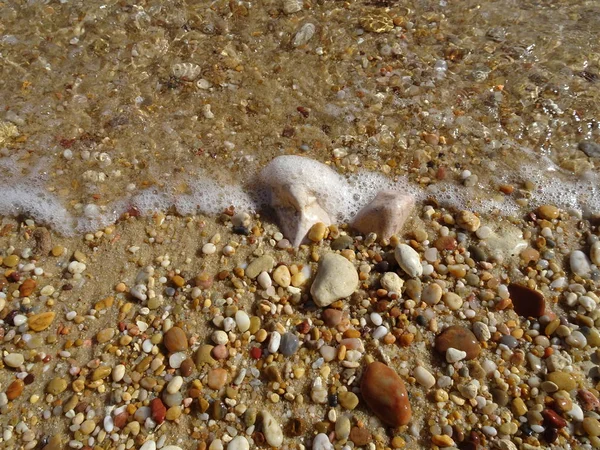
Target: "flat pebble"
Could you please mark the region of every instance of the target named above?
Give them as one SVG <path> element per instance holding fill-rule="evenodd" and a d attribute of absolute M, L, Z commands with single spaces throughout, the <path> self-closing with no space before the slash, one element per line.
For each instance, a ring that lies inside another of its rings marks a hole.
<path fill-rule="evenodd" d="M 578 275 L 583 278 L 589 277 L 591 272 L 591 268 L 590 263 L 587 256 L 581 250 L 576 250 L 571 252 L 569 259 L 570 266 L 571 270 L 574 274 Z"/>
<path fill-rule="evenodd" d="M 357 272 L 352 263 L 347 259 L 339 254 L 329 253 L 320 259 L 317 275 L 311 287 L 310 291 L 315 304 L 322 307 L 327 306 L 340 299 L 350 296 L 356 289 L 359 281 Z"/>
<path fill-rule="evenodd" d="M 185 333 L 181 328 L 177 327 L 172 327 L 165 333 L 163 342 L 164 342 L 166 348 L 172 353 L 186 350 L 188 347 L 188 342 L 187 337 Z"/>
<path fill-rule="evenodd" d="M 290 356 L 294 354 L 298 350 L 299 346 L 299 339 L 295 334 L 287 332 L 283 334 L 279 348 L 280 353 L 281 353 L 285 356 Z"/>
<path fill-rule="evenodd" d="M 363 374 L 361 382 L 361 393 L 363 398 L 373 413 L 378 416 L 380 420 L 388 425 L 395 427 L 407 424 L 412 416 L 411 408 L 404 383 L 394 370 L 382 363 L 376 361 L 369 364 Z"/>
<path fill-rule="evenodd" d="M 16 353 L 10 353 L 4 357 L 4 363 L 9 367 L 13 368 L 17 368 L 21 366 L 24 362 L 24 357 L 22 354 Z"/>
<path fill-rule="evenodd" d="M 468 329 L 461 326 L 455 325 L 447 328 L 435 338 L 435 347 L 438 352 L 442 353 L 446 353 L 449 348 L 452 348 L 466 353 L 465 358 L 470 361 L 479 355 L 481 348 L 475 335 Z"/>
<path fill-rule="evenodd" d="M 283 433 L 280 425 L 272 415 L 268 411 L 264 410 L 261 412 L 262 417 L 263 433 L 268 444 L 272 447 L 278 448 L 282 445 L 283 441 Z"/>

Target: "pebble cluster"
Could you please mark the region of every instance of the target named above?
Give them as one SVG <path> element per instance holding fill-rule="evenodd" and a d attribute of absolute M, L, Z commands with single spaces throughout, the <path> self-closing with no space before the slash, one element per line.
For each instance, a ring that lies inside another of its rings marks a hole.
<path fill-rule="evenodd" d="M 311 449 L 392 448 L 531 449 L 546 446 L 600 448 L 597 351 L 600 344 L 598 294 L 600 244 L 596 227 L 547 204 L 520 220 L 489 224 L 469 211 L 451 211 L 423 204 L 412 219 L 410 232 L 383 240 L 373 233 L 358 235 L 346 226 L 314 224 L 308 235 L 310 243 L 295 250 L 276 228 L 255 215 L 226 210 L 213 234 L 202 220 L 159 215 L 151 219 L 125 218 L 124 222 L 84 238 L 87 245 L 71 251 L 44 228 L 30 222 L 3 226 L 1 241 L 14 243 L 3 248 L 0 304 L 2 359 L 0 374 L 0 409 L 4 423 L 1 443 L 4 448 L 43 449 L 245 449 L 261 447 Z M 144 237 L 121 250 L 128 258 L 116 272 L 109 267 L 118 256 L 113 247 L 124 227 L 143 229 Z M 198 236 L 202 239 L 197 253 L 170 255 L 162 250 Z M 515 242 L 502 237 L 519 228 L 521 235 Z"/>

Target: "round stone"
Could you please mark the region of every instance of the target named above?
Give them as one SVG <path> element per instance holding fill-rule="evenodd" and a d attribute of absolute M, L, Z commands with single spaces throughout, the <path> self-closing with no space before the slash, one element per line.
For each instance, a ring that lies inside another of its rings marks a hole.
<path fill-rule="evenodd" d="M 480 346 L 475 335 L 468 329 L 461 326 L 455 325 L 447 328 L 435 338 L 435 347 L 438 352 L 445 354 L 448 349 L 452 348 L 466 353 L 465 359 L 471 360 L 477 357 L 481 350 Z"/>
<path fill-rule="evenodd" d="M 589 436 L 600 436 L 600 422 L 595 418 L 591 417 L 587 417 L 583 419 L 582 427 Z"/>
<path fill-rule="evenodd" d="M 424 287 L 422 291 L 421 297 L 422 301 L 423 301 L 429 305 L 435 305 L 440 302 L 443 293 L 442 289 L 440 285 L 436 283 L 432 283 Z"/>
<path fill-rule="evenodd" d="M 342 392 L 338 394 L 338 399 L 339 403 L 344 409 L 349 410 L 354 410 L 358 404 L 359 400 L 357 396 L 352 392 Z"/>
<path fill-rule="evenodd" d="M 21 366 L 24 362 L 24 357 L 22 354 L 16 353 L 10 353 L 4 357 L 4 363 L 9 367 L 13 368 L 17 368 Z"/>
<path fill-rule="evenodd" d="M 238 310 L 235 315 L 235 319 L 236 325 L 239 331 L 243 333 L 250 329 L 250 319 L 248 315 L 245 311 L 239 310 Z"/>
<path fill-rule="evenodd" d="M 250 446 L 248 440 L 243 436 L 237 436 L 231 440 L 227 446 L 227 450 L 249 450 Z M 212 449 L 212 445 L 211 443 L 211 447 Z"/>
<path fill-rule="evenodd" d="M 298 350 L 299 346 L 299 341 L 298 337 L 294 334 L 288 332 L 283 334 L 280 344 L 279 348 L 279 352 L 286 356 L 290 356 L 294 354 Z"/>
<path fill-rule="evenodd" d="M 68 385 L 67 381 L 62 378 L 58 377 L 54 377 L 48 384 L 46 388 L 46 392 L 53 395 L 57 395 L 65 391 Z"/>
<path fill-rule="evenodd" d="M 508 286 L 508 290 L 516 313 L 524 317 L 533 317 L 537 318 L 542 316 L 545 311 L 545 299 L 542 293 L 538 291 L 529 288 L 525 286 L 513 283 Z"/>
<path fill-rule="evenodd" d="M 557 372 L 552 372 L 546 375 L 546 380 L 553 383 L 561 390 L 569 391 L 574 389 L 577 387 L 577 383 L 574 377 L 568 372 L 556 371 Z"/>
<path fill-rule="evenodd" d="M 177 327 L 172 327 L 165 333 L 164 338 L 164 342 L 165 346 L 170 353 L 180 352 L 188 349 L 188 342 L 187 337 L 185 333 L 181 328 Z"/>
<path fill-rule="evenodd" d="M 363 398 L 369 407 L 381 421 L 391 426 L 395 427 L 407 424 L 411 420 L 412 412 L 405 386 L 402 380 L 393 369 L 382 363 L 378 362 L 374 362 L 367 366 L 361 381 L 361 393 Z"/>
<path fill-rule="evenodd" d="M 342 320 L 343 312 L 340 310 L 329 308 L 324 310 L 322 314 L 322 318 L 326 325 L 330 327 L 334 327 L 338 325 Z"/>

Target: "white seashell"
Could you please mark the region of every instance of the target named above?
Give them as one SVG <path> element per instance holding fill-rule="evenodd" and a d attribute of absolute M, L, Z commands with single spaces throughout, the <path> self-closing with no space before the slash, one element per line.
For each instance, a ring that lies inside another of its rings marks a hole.
<path fill-rule="evenodd" d="M 201 69 L 199 65 L 192 63 L 176 63 L 171 68 L 171 72 L 174 77 L 185 80 L 189 81 L 193 81 L 201 74 Z"/>
<path fill-rule="evenodd" d="M 291 44 L 295 47 L 299 47 L 305 45 L 312 38 L 315 33 L 316 29 L 314 24 L 310 23 L 305 23 L 296 34 Z"/>

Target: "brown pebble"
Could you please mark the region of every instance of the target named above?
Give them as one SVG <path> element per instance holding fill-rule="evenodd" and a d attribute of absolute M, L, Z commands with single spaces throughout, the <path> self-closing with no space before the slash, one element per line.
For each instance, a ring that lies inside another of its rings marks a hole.
<path fill-rule="evenodd" d="M 461 326 L 455 325 L 447 328 L 435 338 L 435 347 L 438 352 L 445 354 L 448 348 L 454 348 L 463 351 L 467 353 L 466 360 L 471 360 L 476 358 L 482 349 L 475 335 L 468 329 Z"/>
<path fill-rule="evenodd" d="M 366 428 L 360 428 L 355 426 L 351 428 L 350 435 L 350 439 L 356 446 L 360 447 L 364 446 L 369 443 L 372 439 L 371 432 Z"/>
<path fill-rule="evenodd" d="M 26 279 L 19 287 L 19 292 L 21 297 L 27 297 L 31 295 L 35 289 L 36 285 L 36 281 L 32 279 Z"/>
<path fill-rule="evenodd" d="M 188 347 L 188 342 L 187 337 L 185 333 L 181 328 L 177 327 L 172 327 L 165 333 L 164 338 L 164 342 L 165 346 L 169 352 L 173 353 L 186 350 Z"/>
<path fill-rule="evenodd" d="M 46 329 L 50 326 L 54 319 L 57 313 L 53 312 L 46 312 L 29 316 L 28 321 L 28 325 L 31 330 L 36 331 L 42 331 Z"/>
<path fill-rule="evenodd" d="M 411 408 L 404 383 L 394 370 L 380 362 L 374 362 L 367 366 L 361 381 L 361 393 L 363 398 L 369 407 L 379 418 L 383 422 L 391 426 L 395 427 L 407 424 L 410 421 L 412 414 Z"/>
<path fill-rule="evenodd" d="M 225 369 L 221 368 L 212 369 L 208 372 L 207 381 L 207 385 L 211 388 L 217 390 L 221 389 L 227 381 L 227 377 L 228 373 Z"/>
<path fill-rule="evenodd" d="M 182 376 L 184 377 L 188 377 L 192 374 L 195 367 L 194 361 L 190 358 L 186 358 L 182 363 L 180 367 L 180 371 Z"/>
<path fill-rule="evenodd" d="M 581 401 L 582 408 L 586 411 L 593 411 L 597 410 L 600 406 L 600 400 L 591 392 L 587 390 L 581 389 L 577 392 L 579 400 Z"/>
<path fill-rule="evenodd" d="M 537 318 L 544 315 L 545 307 L 545 299 L 542 293 L 519 284 L 511 283 L 508 288 L 515 312 L 521 316 L 526 317 L 533 317 Z"/>
<path fill-rule="evenodd" d="M 16 379 L 9 385 L 6 391 L 6 395 L 8 400 L 10 401 L 15 399 L 19 397 L 22 393 L 24 388 L 24 383 L 21 379 Z"/>
<path fill-rule="evenodd" d="M 124 411 L 114 417 L 114 426 L 118 428 L 119 429 L 123 429 L 127 423 L 129 415 L 127 411 Z"/>
<path fill-rule="evenodd" d="M 164 404 L 160 398 L 155 398 L 150 402 L 151 412 L 151 416 L 154 421 L 159 424 L 164 422 L 166 414 L 166 408 Z"/>
<path fill-rule="evenodd" d="M 334 327 L 338 325 L 341 321 L 344 313 L 340 310 L 329 308 L 324 310 L 322 314 L 322 318 L 326 325 L 330 327 Z"/>
<path fill-rule="evenodd" d="M 48 442 L 43 448 L 42 450 L 63 450 L 63 444 L 61 438 L 59 434 L 55 434 L 57 435 L 52 436 Z"/>

